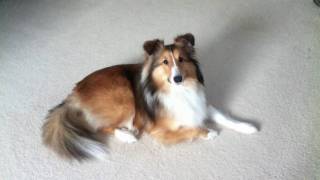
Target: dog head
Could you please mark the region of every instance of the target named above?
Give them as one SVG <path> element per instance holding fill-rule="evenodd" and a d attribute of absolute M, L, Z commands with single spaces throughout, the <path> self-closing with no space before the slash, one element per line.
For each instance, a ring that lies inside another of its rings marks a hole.
<path fill-rule="evenodd" d="M 177 36 L 174 40 L 174 44 L 164 45 L 164 41 L 157 39 L 151 40 L 145 42 L 143 46 L 145 53 L 145 60 L 142 73 L 142 81 L 148 80 L 152 82 L 156 89 L 164 91 L 173 86 L 187 85 L 188 83 L 193 82 L 199 83 L 203 84 L 203 77 L 199 67 L 198 61 L 195 58 L 195 48 L 194 50 L 195 41 L 194 36 L 190 33 L 185 34 Z"/>

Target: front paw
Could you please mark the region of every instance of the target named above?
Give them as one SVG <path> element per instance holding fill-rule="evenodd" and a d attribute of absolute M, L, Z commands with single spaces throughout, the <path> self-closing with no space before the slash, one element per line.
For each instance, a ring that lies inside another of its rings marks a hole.
<path fill-rule="evenodd" d="M 206 135 L 206 137 L 205 135 L 202 139 L 206 140 L 210 140 L 214 139 L 218 136 L 218 132 L 212 129 L 208 129 L 208 131 Z"/>
<path fill-rule="evenodd" d="M 247 123 L 241 123 L 237 125 L 236 130 L 237 131 L 244 134 L 252 134 L 258 132 L 258 128 L 251 124 Z"/>

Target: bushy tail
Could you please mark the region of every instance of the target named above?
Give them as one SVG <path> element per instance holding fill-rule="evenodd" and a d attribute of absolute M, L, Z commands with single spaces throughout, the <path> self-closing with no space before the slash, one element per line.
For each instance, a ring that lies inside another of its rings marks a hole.
<path fill-rule="evenodd" d="M 208 108 L 210 119 L 217 123 L 218 124 L 227 128 L 234 130 L 234 131 L 246 134 L 252 134 L 258 131 L 258 128 L 256 127 L 252 124 L 245 122 L 237 120 L 222 113 L 212 106 L 209 106 Z"/>
<path fill-rule="evenodd" d="M 44 144 L 51 148 L 58 154 L 63 157 L 71 159 L 75 159 L 79 161 L 86 159 L 93 158 L 102 159 L 106 156 L 106 151 L 105 146 L 101 137 L 88 123 L 84 114 L 81 110 L 71 107 L 68 102 L 64 102 L 49 111 L 49 113 L 46 118 L 46 121 L 42 128 L 42 136 Z"/>

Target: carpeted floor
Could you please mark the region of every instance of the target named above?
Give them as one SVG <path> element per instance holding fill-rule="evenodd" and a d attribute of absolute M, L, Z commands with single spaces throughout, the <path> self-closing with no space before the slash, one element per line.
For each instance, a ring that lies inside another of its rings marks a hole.
<path fill-rule="evenodd" d="M 280 179 L 285 180 L 320 179 L 320 114 L 319 110 L 320 72 L 320 8 L 314 5 L 312 0 L 255 0 L 155 1 L 144 1 L 54 0 L 1 0 L 0 6 L 0 179 L 6 180 L 23 179 L 159 179 L 180 179 L 267 180 Z M 165 148 L 146 136 L 136 144 L 127 145 L 111 139 L 109 144 L 112 154 L 104 161 L 93 161 L 80 164 L 61 160 L 42 145 L 40 129 L 48 109 L 61 102 L 68 94 L 76 82 L 92 71 L 111 65 L 141 61 L 143 52 L 142 45 L 145 40 L 161 38 L 170 44 L 174 36 L 190 31 L 195 35 L 197 52 L 205 77 L 207 95 L 211 103 L 223 110 L 240 118 L 252 119 L 261 126 L 261 131 L 253 135 L 242 135 L 229 130 L 223 130 L 217 139 L 210 141 L 199 141 Z"/>

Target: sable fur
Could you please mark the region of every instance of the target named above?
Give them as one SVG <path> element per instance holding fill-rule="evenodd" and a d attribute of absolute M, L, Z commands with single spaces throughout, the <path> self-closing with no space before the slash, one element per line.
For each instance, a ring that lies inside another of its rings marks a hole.
<path fill-rule="evenodd" d="M 103 137 L 114 132 L 115 129 L 122 128 L 125 123 L 133 114 L 133 122 L 134 128 L 141 134 L 144 130 L 151 133 L 158 123 L 157 122 L 156 112 L 162 108 L 155 94 L 159 88 L 155 83 L 151 75 L 153 70 L 157 67 L 156 61 L 162 51 L 178 49 L 185 54 L 185 55 L 195 67 L 198 81 L 203 84 L 203 77 L 197 62 L 194 58 L 194 51 L 193 47 L 181 46 L 181 43 L 190 43 L 194 46 L 194 40 L 191 34 L 186 35 L 175 38 L 175 44 L 165 46 L 162 40 L 156 39 L 145 42 L 143 46 L 146 55 L 144 63 L 138 64 L 119 65 L 105 68 L 97 71 L 89 75 L 77 84 L 70 96 L 60 105 L 49 111 L 46 122 L 43 126 L 43 140 L 46 145 L 62 156 L 68 158 L 74 158 L 78 160 L 87 159 L 93 157 L 87 143 L 92 147 L 101 151 L 106 151 L 104 144 Z M 142 77 L 142 72 L 147 62 L 150 66 L 146 73 L 146 77 Z M 152 101 L 146 99 L 147 96 L 152 98 Z"/>
<path fill-rule="evenodd" d="M 63 103 L 50 110 L 43 126 L 43 140 L 46 145 L 63 157 L 69 158 L 74 158 L 80 161 L 84 159 L 92 158 L 94 156 L 89 153 L 88 146 L 92 146 L 96 150 L 101 152 L 106 150 L 104 138 L 108 133 L 112 133 L 116 127 L 120 127 L 123 120 L 129 117 L 128 113 L 133 112 L 135 107 L 141 109 L 139 101 L 134 99 L 141 95 L 137 94 L 138 87 L 136 82 L 139 77 L 139 72 L 141 68 L 141 64 L 134 64 L 132 65 L 124 65 L 109 67 L 92 73 L 77 84 L 72 93 Z M 137 118 L 141 116 L 136 112 L 135 122 L 137 129 L 141 129 L 145 125 Z M 91 114 L 89 119 L 85 114 Z M 113 105 L 106 101 L 109 99 Z M 102 93 L 110 91 L 105 95 Z"/>
<path fill-rule="evenodd" d="M 176 37 L 173 44 L 165 46 L 163 41 L 158 39 L 147 41 L 142 45 L 145 52 L 145 58 L 142 63 L 111 66 L 92 73 L 76 84 L 70 95 L 59 105 L 49 111 L 42 129 L 43 142 L 60 156 L 70 159 L 82 160 L 92 158 L 102 158 L 107 151 L 104 138 L 108 135 L 113 135 L 127 142 L 139 137 L 145 131 L 158 141 L 167 144 L 173 144 L 198 138 L 210 139 L 216 136 L 215 132 L 204 127 L 204 121 L 207 116 L 218 118 L 220 123 L 245 133 L 252 133 L 257 130 L 254 126 L 244 123 L 240 123 L 228 117 L 222 117 L 221 113 L 211 107 L 208 115 L 204 91 L 204 80 L 194 51 L 195 40 L 192 34 L 188 33 Z M 171 80 L 178 72 L 183 80 L 180 86 Z M 185 108 L 191 116 L 183 116 Z"/>

